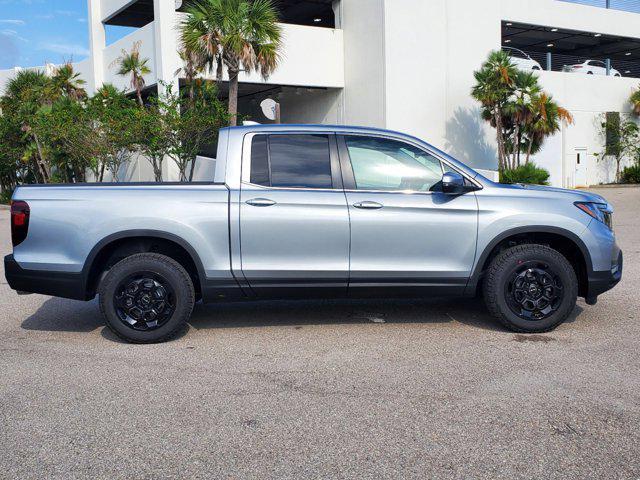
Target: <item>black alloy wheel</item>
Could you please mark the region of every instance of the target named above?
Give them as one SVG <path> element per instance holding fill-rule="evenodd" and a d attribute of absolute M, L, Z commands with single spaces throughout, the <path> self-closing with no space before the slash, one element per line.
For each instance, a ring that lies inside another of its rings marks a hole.
<path fill-rule="evenodd" d="M 563 300 L 564 290 L 560 278 L 547 264 L 536 262 L 522 262 L 513 272 L 510 279 L 505 285 L 505 294 L 509 308 L 522 319 L 538 321 L 546 319 L 557 311 Z"/>
<path fill-rule="evenodd" d="M 506 327 L 513 331 L 523 333 L 538 333 L 551 331 L 567 319 L 575 307 L 578 291 L 578 279 L 573 266 L 565 256 L 547 245 L 535 244 L 521 244 L 504 249 L 491 261 L 484 275 L 483 284 L 483 295 L 489 312 Z"/>
<path fill-rule="evenodd" d="M 170 257 L 156 253 L 140 253 L 124 258 L 107 270 L 99 285 L 100 309 L 104 316 L 106 324 L 118 337 L 133 343 L 153 343 L 169 340 L 186 329 L 195 301 L 195 291 L 192 278 L 182 265 Z"/>
<path fill-rule="evenodd" d="M 117 314 L 125 326 L 138 330 L 145 331 L 160 328 L 171 318 L 175 308 L 175 293 L 169 282 L 163 276 L 153 272 L 141 272 L 126 277 L 119 283 L 115 290 L 113 303 Z"/>

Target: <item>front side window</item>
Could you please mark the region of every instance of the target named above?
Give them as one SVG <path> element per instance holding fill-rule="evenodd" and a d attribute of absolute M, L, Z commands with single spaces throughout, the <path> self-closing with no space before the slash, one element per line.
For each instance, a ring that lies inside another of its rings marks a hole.
<path fill-rule="evenodd" d="M 278 187 L 332 189 L 331 164 L 328 135 L 300 134 L 294 135 L 255 135 L 252 141 L 251 168 L 250 177 L 252 183 L 265 186 Z"/>
<path fill-rule="evenodd" d="M 353 136 L 346 136 L 345 140 L 349 154 L 357 190 L 369 190 L 430 191 L 433 186 L 441 181 L 443 173 L 442 164 L 436 157 L 416 147 L 399 141 L 373 137 Z"/>

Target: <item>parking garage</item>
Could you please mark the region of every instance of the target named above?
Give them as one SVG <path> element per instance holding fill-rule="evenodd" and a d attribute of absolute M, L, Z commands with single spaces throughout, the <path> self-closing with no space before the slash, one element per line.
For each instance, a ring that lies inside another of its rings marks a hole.
<path fill-rule="evenodd" d="M 526 56 L 538 63 L 541 69 L 546 70 L 595 75 L 604 75 L 640 78 L 640 40 L 595 32 L 589 32 L 503 21 L 502 26 L 502 46 L 516 56 Z"/>

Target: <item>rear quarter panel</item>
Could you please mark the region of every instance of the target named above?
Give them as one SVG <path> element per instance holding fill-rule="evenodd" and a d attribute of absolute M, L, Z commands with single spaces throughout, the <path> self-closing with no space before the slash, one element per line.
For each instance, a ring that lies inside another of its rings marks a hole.
<path fill-rule="evenodd" d="M 29 269 L 71 272 L 81 272 L 90 252 L 100 241 L 113 234 L 133 230 L 152 230 L 173 234 L 188 243 L 199 256 L 207 277 L 214 278 L 229 275 L 228 189 L 223 185 L 201 184 L 189 184 L 171 185 L 167 184 L 131 185 L 119 185 L 25 186 L 15 190 L 14 199 L 27 201 L 31 211 L 28 235 L 25 241 L 14 248 L 14 258 L 22 268 Z"/>

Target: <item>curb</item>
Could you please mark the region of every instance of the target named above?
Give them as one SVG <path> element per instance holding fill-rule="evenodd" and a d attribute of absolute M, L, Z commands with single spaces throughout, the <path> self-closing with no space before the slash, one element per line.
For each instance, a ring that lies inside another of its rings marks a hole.
<path fill-rule="evenodd" d="M 0 210 L 10 210 L 10 206 L 9 205 L 1 204 L 0 205 Z"/>
<path fill-rule="evenodd" d="M 601 189 L 624 188 L 640 188 L 640 184 L 604 184 L 600 185 L 596 185 L 588 187 L 582 188 L 580 188 L 584 190 Z"/>

